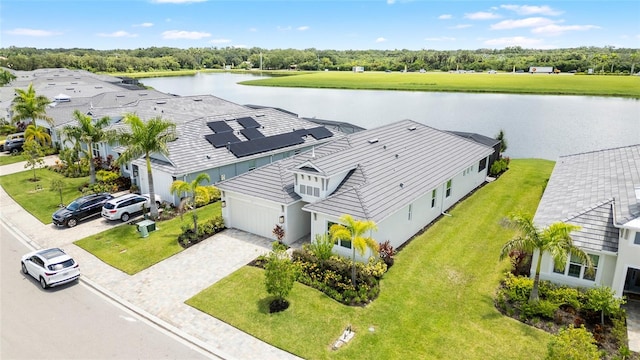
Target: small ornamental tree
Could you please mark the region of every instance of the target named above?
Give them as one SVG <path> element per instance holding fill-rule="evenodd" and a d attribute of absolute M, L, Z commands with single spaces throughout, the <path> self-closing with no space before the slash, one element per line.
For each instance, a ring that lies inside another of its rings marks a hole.
<path fill-rule="evenodd" d="M 587 301 L 584 308 L 600 312 L 601 318 L 601 325 L 604 325 L 604 317 L 610 315 L 619 310 L 621 305 L 625 303 L 625 300 L 620 298 L 615 298 L 613 290 L 607 287 L 595 287 L 587 290 L 585 294 L 586 295 Z"/>
<path fill-rule="evenodd" d="M 600 354 L 593 335 L 582 326 L 579 328 L 575 328 L 571 324 L 569 328 L 563 329 L 554 337 L 548 345 L 548 350 L 546 360 L 555 360 L 559 359 L 568 360 L 600 360 Z"/>
<path fill-rule="evenodd" d="M 281 248 L 274 247 L 274 250 L 268 255 L 265 267 L 265 283 L 266 291 L 275 298 L 270 304 L 270 313 L 282 311 L 288 308 L 289 304 L 286 298 L 290 293 L 298 276 L 298 270 L 296 266 L 287 255 L 286 251 Z"/>
<path fill-rule="evenodd" d="M 65 186 L 64 181 L 60 179 L 53 179 L 51 182 L 51 191 L 59 191 L 60 201 L 59 205 L 60 207 L 64 206 L 62 192 Z"/>
<path fill-rule="evenodd" d="M 45 154 L 43 149 L 41 145 L 36 141 L 32 140 L 30 141 L 26 141 L 23 146 L 23 155 L 26 160 L 26 165 L 25 163 L 24 168 L 33 168 L 33 182 L 38 181 L 36 174 L 36 168 L 39 167 L 44 166 L 44 162 L 43 158 Z"/>

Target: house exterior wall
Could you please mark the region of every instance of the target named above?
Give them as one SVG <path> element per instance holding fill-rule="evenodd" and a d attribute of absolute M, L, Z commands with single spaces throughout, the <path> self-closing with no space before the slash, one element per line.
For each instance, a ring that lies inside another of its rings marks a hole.
<path fill-rule="evenodd" d="M 635 243 L 636 236 L 640 236 L 640 229 L 628 229 L 620 232 L 626 236 L 622 236 L 619 242 L 618 257 L 617 263 L 614 271 L 615 275 L 612 282 L 612 289 L 616 292 L 616 296 L 622 296 L 628 269 L 631 268 L 640 269 L 640 244 Z"/>
<path fill-rule="evenodd" d="M 578 278 L 567 275 L 567 266 L 570 266 L 568 261 L 562 274 L 554 272 L 554 265 L 552 259 L 548 253 L 543 254 L 541 265 L 540 276 L 540 280 L 547 280 L 557 284 L 565 284 L 573 287 L 592 288 L 590 287 L 603 286 L 612 287 L 615 268 L 616 268 L 617 258 L 616 254 L 605 252 L 587 252 L 587 254 L 599 255 L 599 262 L 597 265 L 597 270 L 595 280 L 590 280 L 582 278 Z M 537 250 L 532 259 L 531 277 L 535 276 L 535 268 L 539 254 Z"/>
<path fill-rule="evenodd" d="M 311 226 L 309 219 L 309 213 L 302 211 L 302 207 L 307 204 L 301 200 L 295 203 L 285 207 L 285 221 L 284 225 L 285 233 L 285 237 L 282 241 L 286 244 L 290 244 L 301 238 L 310 234 Z"/>
<path fill-rule="evenodd" d="M 169 174 L 160 171 L 154 170 L 152 167 L 152 172 L 154 184 L 154 190 L 155 194 L 159 195 L 163 201 L 170 201 L 173 199 L 173 195 L 171 194 L 170 189 L 173 179 Z M 146 168 L 146 165 L 138 165 L 139 170 L 138 173 L 138 181 L 140 193 L 149 193 L 148 176 Z"/>
<path fill-rule="evenodd" d="M 378 230 L 373 232 L 371 236 L 378 244 L 389 240 L 391 245 L 396 248 L 402 245 L 423 228 L 436 219 L 445 211 L 475 188 L 483 183 L 487 173 L 487 168 L 478 172 L 478 162 L 464 170 L 459 174 L 452 178 L 451 196 L 447 197 L 446 193 L 447 183 L 440 184 L 437 188 L 431 189 L 411 203 L 405 206 L 397 212 L 377 223 Z M 314 241 L 317 234 L 324 234 L 327 230 L 329 222 L 340 223 L 337 218 L 320 214 L 311 213 L 311 241 Z M 352 257 L 352 248 L 341 247 L 338 243 L 334 248 L 334 252 L 340 255 L 348 257 Z M 372 255 L 368 249 L 363 257 L 356 253 L 356 258 L 361 261 L 365 261 Z M 431 206 L 433 198 L 433 190 L 436 190 L 435 205 Z"/>

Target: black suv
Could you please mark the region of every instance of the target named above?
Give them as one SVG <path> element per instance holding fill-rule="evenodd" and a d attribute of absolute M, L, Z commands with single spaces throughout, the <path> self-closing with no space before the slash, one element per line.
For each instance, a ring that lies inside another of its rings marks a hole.
<path fill-rule="evenodd" d="M 92 194 L 78 198 L 65 207 L 55 212 L 52 216 L 52 220 L 55 225 L 60 226 L 64 225 L 68 227 L 73 227 L 77 225 L 78 221 L 85 219 L 92 216 L 99 215 L 105 202 L 113 198 L 112 194 L 104 193 L 99 194 Z"/>
<path fill-rule="evenodd" d="M 10 138 L 8 137 L 3 147 L 3 151 L 9 152 L 15 154 L 22 150 L 24 142 L 25 141 L 23 133 L 19 133 L 21 134 L 15 134 Z"/>

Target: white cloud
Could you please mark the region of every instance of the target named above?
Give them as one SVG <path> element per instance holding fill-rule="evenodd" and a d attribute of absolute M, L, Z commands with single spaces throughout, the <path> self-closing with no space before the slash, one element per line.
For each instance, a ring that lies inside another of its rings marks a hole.
<path fill-rule="evenodd" d="M 465 18 L 473 20 L 484 20 L 497 19 L 501 17 L 500 15 L 490 12 L 484 12 L 480 12 L 470 13 L 466 13 L 464 16 Z"/>
<path fill-rule="evenodd" d="M 169 30 L 171 31 L 166 31 L 162 33 L 163 39 L 187 39 L 196 40 L 212 36 L 210 33 L 193 31 L 189 31 Z"/>
<path fill-rule="evenodd" d="M 97 35 L 101 37 L 109 37 L 120 38 L 126 37 L 130 38 L 139 36 L 136 34 L 132 34 L 122 30 L 118 31 L 116 31 L 112 33 L 98 33 Z"/>
<path fill-rule="evenodd" d="M 450 29 L 463 29 L 468 28 L 473 26 L 470 24 L 459 24 L 454 26 L 448 27 Z"/>
<path fill-rule="evenodd" d="M 249 28 L 248 31 L 251 32 L 256 32 L 259 30 L 256 28 Z"/>
<path fill-rule="evenodd" d="M 395 3 L 395 0 L 387 0 L 387 4 L 389 4 L 390 5 Z"/>
<path fill-rule="evenodd" d="M 532 17 L 530 18 L 521 19 L 515 20 L 504 20 L 490 26 L 491 30 L 500 30 L 520 28 L 529 27 L 540 27 L 550 25 L 555 23 L 554 21 L 546 18 L 540 17 Z"/>
<path fill-rule="evenodd" d="M 570 31 L 585 31 L 595 29 L 600 29 L 600 27 L 595 25 L 564 25 L 550 24 L 548 25 L 539 27 L 532 29 L 532 33 L 552 36 L 556 36 L 561 35 L 565 32 Z"/>
<path fill-rule="evenodd" d="M 7 31 L 8 34 L 15 35 L 29 36 L 38 37 L 46 37 L 60 35 L 63 33 L 53 31 L 23 28 L 17 28 L 12 30 Z"/>
<path fill-rule="evenodd" d="M 144 23 L 137 24 L 131 25 L 134 27 L 152 27 L 154 24 L 150 22 L 146 22 Z"/>
<path fill-rule="evenodd" d="M 443 14 L 437 17 L 439 18 L 437 19 L 444 20 L 452 19 L 452 15 L 450 14 Z"/>
<path fill-rule="evenodd" d="M 209 0 L 151 0 L 152 3 L 170 3 L 175 4 L 194 3 L 205 2 Z"/>
<path fill-rule="evenodd" d="M 528 38 L 520 36 L 514 37 L 505 37 L 485 40 L 484 43 L 486 45 L 499 47 L 516 46 L 520 46 L 526 48 L 541 48 L 544 42 L 542 39 Z"/>
<path fill-rule="evenodd" d="M 556 16 L 561 14 L 564 12 L 557 10 L 555 10 L 546 5 L 542 6 L 518 5 L 500 5 L 501 8 L 513 11 L 520 15 L 531 15 L 538 14 L 552 16 Z"/>
<path fill-rule="evenodd" d="M 220 38 L 218 39 L 212 39 L 210 42 L 210 43 L 215 44 L 222 44 L 229 43 L 232 41 L 229 39 Z"/>
<path fill-rule="evenodd" d="M 388 41 L 387 40 L 387 39 L 383 37 L 378 37 L 375 41 L 376 43 L 380 43 Z"/>
<path fill-rule="evenodd" d="M 310 27 L 308 26 L 301 26 L 296 29 L 299 31 L 305 31 L 310 29 Z"/>
<path fill-rule="evenodd" d="M 290 26 L 282 27 L 284 26 L 277 26 L 277 30 L 280 31 L 288 31 L 292 30 L 292 27 Z"/>
<path fill-rule="evenodd" d="M 456 39 L 452 37 L 447 37 L 444 36 L 440 37 L 435 37 L 425 38 L 426 41 L 455 41 Z"/>

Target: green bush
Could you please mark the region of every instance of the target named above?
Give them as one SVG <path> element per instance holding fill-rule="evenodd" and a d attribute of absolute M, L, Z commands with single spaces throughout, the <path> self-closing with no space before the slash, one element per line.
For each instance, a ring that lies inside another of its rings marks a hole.
<path fill-rule="evenodd" d="M 559 287 L 553 287 L 549 289 L 544 291 L 545 296 L 548 300 L 561 305 L 567 305 L 571 307 L 576 310 L 580 310 L 581 306 L 580 299 L 580 292 L 575 288 L 561 286 Z"/>
<path fill-rule="evenodd" d="M 513 302 L 524 302 L 528 301 L 530 295 L 533 288 L 533 279 L 526 277 L 515 276 L 508 272 L 504 282 L 504 287 L 503 287 L 505 295 Z"/>
<path fill-rule="evenodd" d="M 569 328 L 561 330 L 550 342 L 548 346 L 547 360 L 555 360 L 559 359 L 568 360 L 600 360 L 600 354 L 596 345 L 592 334 L 582 326 L 579 328 L 574 328 L 572 324 Z"/>
<path fill-rule="evenodd" d="M 320 260 L 327 260 L 333 255 L 332 251 L 334 246 L 334 243 L 327 234 L 322 235 L 316 234 L 315 241 L 308 244 L 303 245 Z"/>
<path fill-rule="evenodd" d="M 289 294 L 299 273 L 296 265 L 289 258 L 284 250 L 280 249 L 271 252 L 267 257 L 267 261 L 265 265 L 265 283 L 266 291 L 271 295 L 275 297 L 279 300 L 284 300 Z"/>
<path fill-rule="evenodd" d="M 556 311 L 559 309 L 559 304 L 552 302 L 548 300 L 540 300 L 532 302 L 525 302 L 520 305 L 521 313 L 524 318 L 529 319 L 540 317 L 548 319 L 553 319 Z"/>
<path fill-rule="evenodd" d="M 495 176 L 500 174 L 507 170 L 508 168 L 509 162 L 508 158 L 501 158 L 493 163 L 490 169 L 489 173 L 491 176 Z"/>

